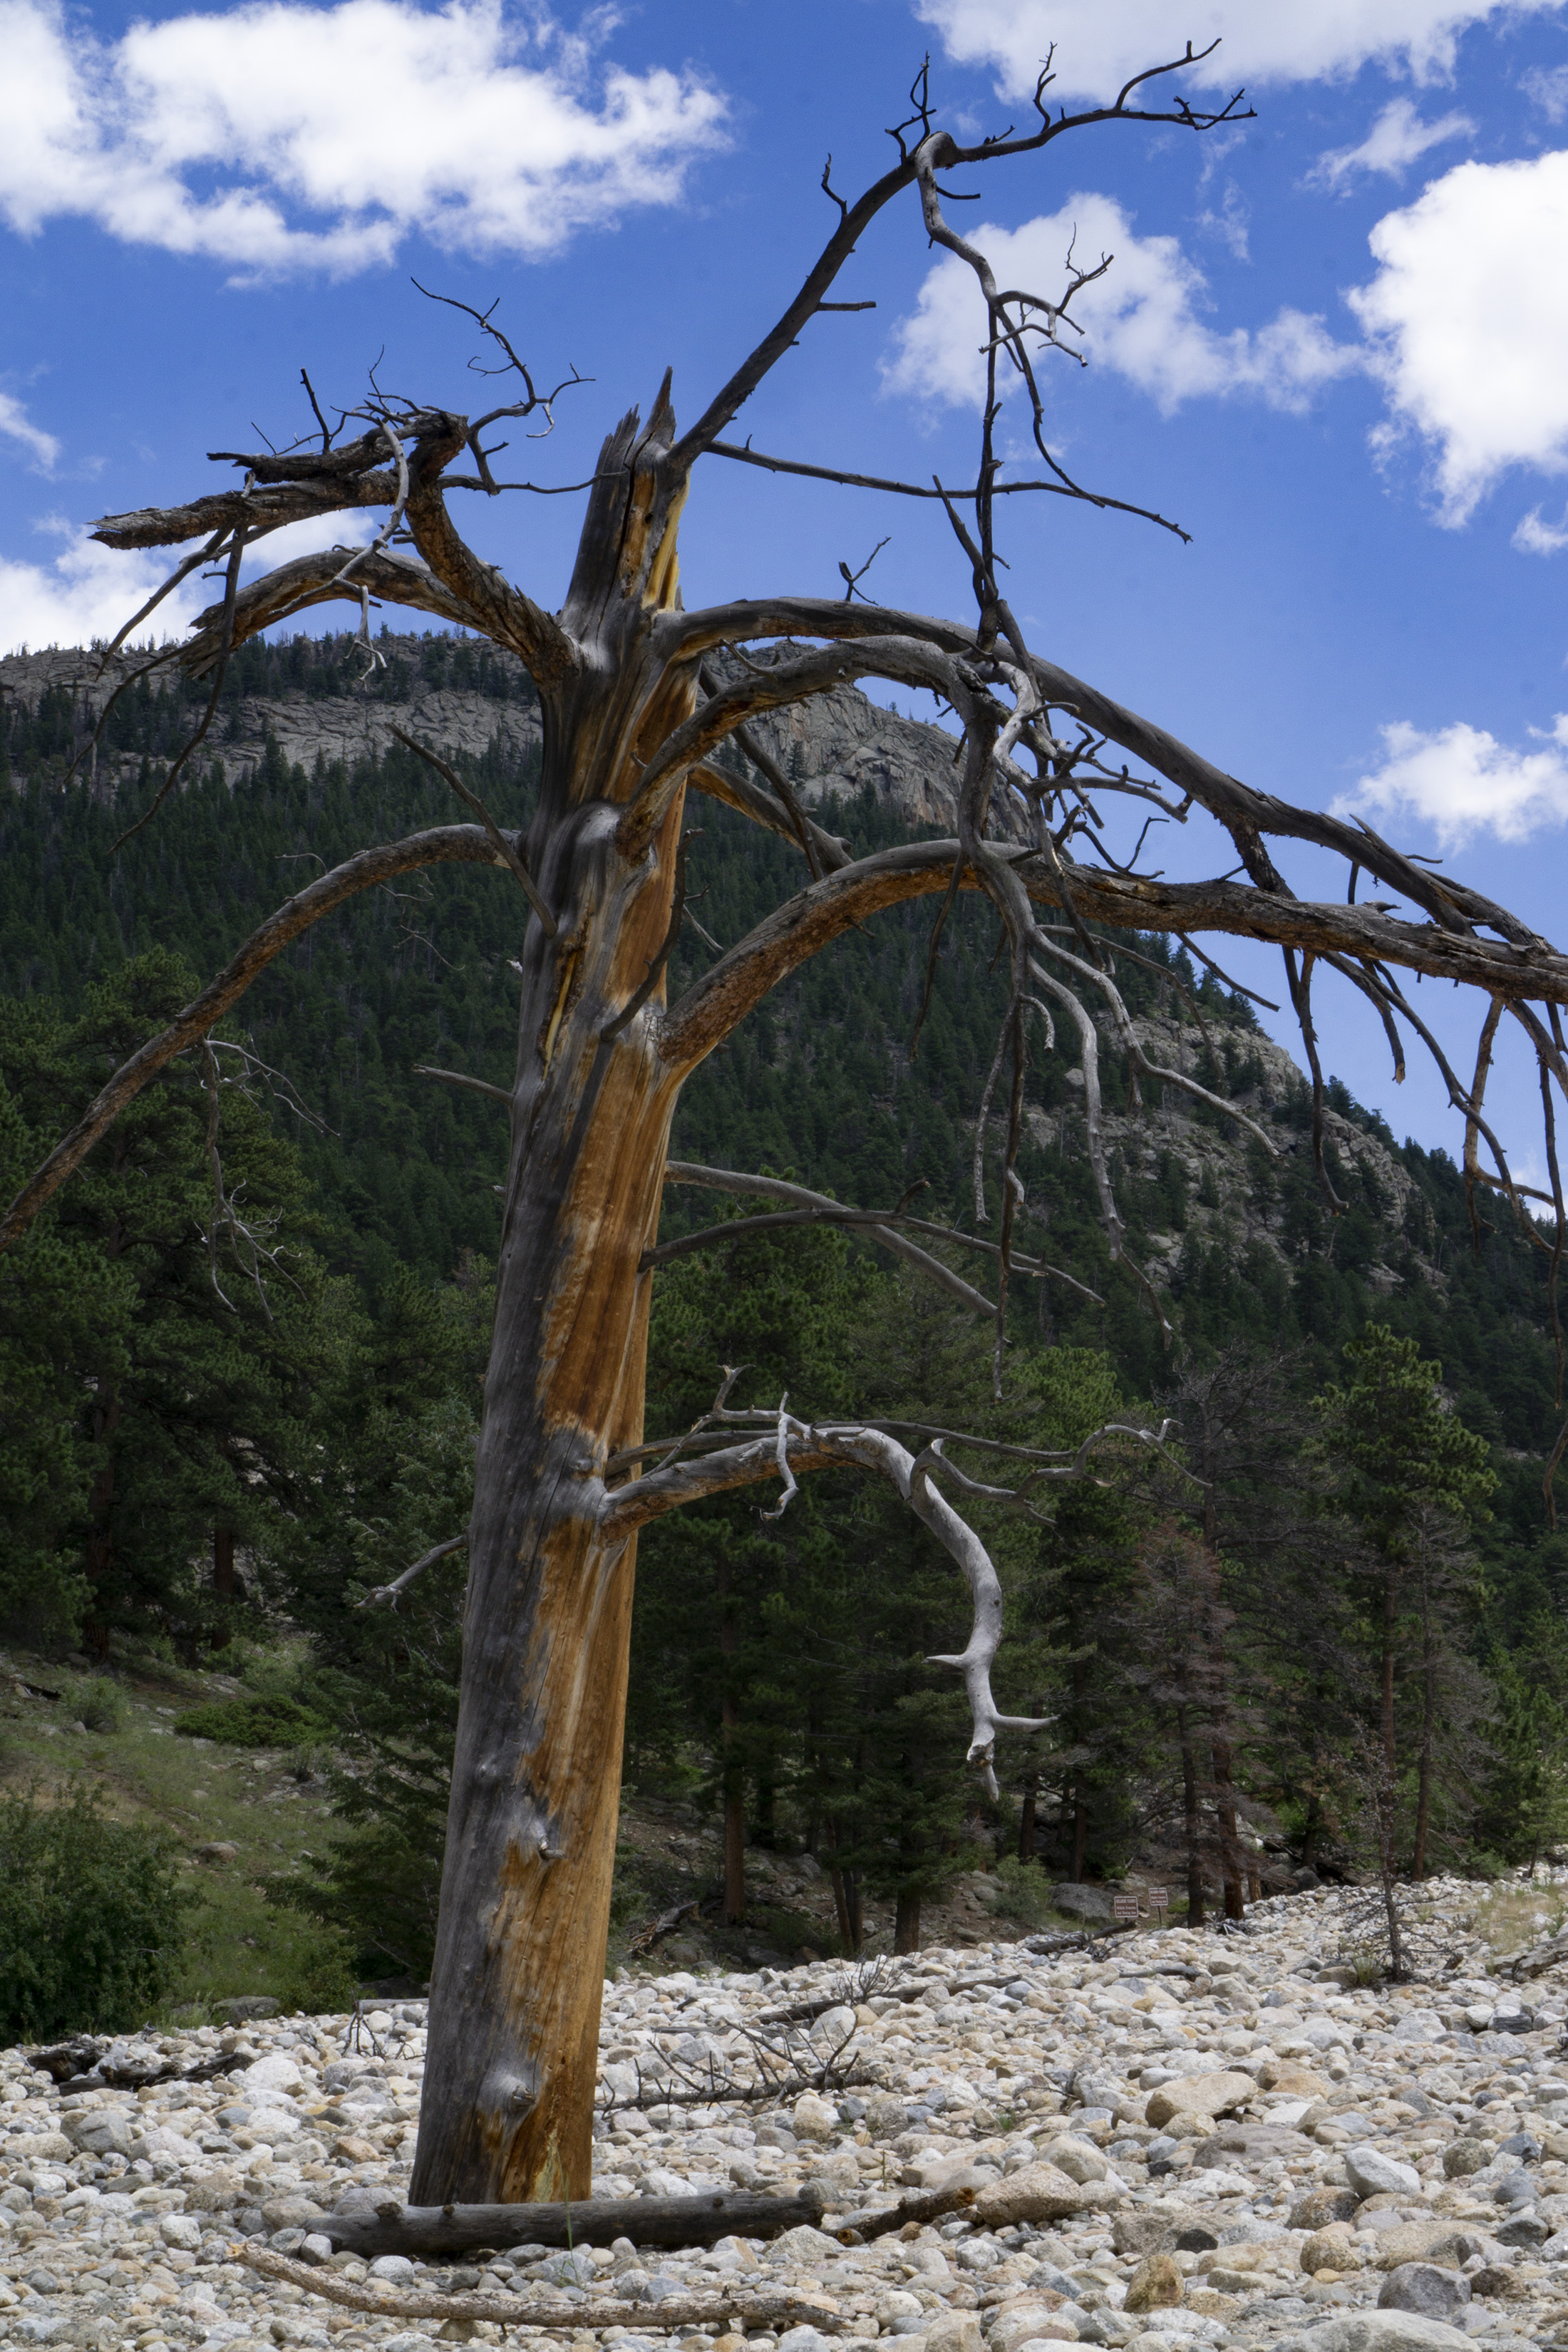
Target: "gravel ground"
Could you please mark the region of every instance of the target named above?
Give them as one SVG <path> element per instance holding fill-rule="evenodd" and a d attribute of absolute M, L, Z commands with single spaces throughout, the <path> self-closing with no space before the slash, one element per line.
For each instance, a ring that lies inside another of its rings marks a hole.
<path fill-rule="evenodd" d="M 1070 2340 L 1155 2352 L 1207 2345 L 1310 2347 L 1312 2352 L 1443 2352 L 1470 2340 L 1568 2344 L 1568 1960 L 1511 1988 L 1468 1930 L 1481 1890 L 1445 1880 L 1423 1885 L 1425 1980 L 1404 1988 L 1362 1989 L 1328 1972 L 1355 1935 L 1338 1891 L 1280 1897 L 1253 1906 L 1240 1933 L 1146 1932 L 1117 1938 L 1103 1959 L 1040 1957 L 1014 1943 L 922 1954 L 864 1996 L 835 1963 L 772 1975 L 639 1977 L 605 1987 L 601 2070 L 623 2096 L 661 2062 L 748 2069 L 744 2028 L 781 2003 L 851 1994 L 811 2029 L 824 2044 L 858 2027 L 846 2060 L 874 2079 L 827 2097 L 615 2112 L 595 2138 L 595 2193 L 627 2196 L 821 2181 L 835 2229 L 901 2191 L 973 2174 L 975 2216 L 847 2246 L 817 2229 L 677 2255 L 617 2245 L 563 2256 L 524 2246 L 458 2266 L 384 2261 L 372 2269 L 389 2283 L 515 2294 L 521 2331 L 538 2283 L 581 2296 L 579 2342 L 664 2352 L 657 2305 L 742 2273 L 829 2294 L 841 2345 L 901 2336 L 900 2352 L 1007 2352 Z M 215 2081 L 64 2093 L 16 2051 L 0 2054 L 0 2340 L 142 2352 L 268 2352 L 272 2344 L 425 2352 L 431 2340 L 499 2339 L 495 2324 L 362 2316 L 247 2272 L 234 2256 L 247 2236 L 355 2277 L 366 2265 L 331 2249 L 319 2226 L 332 2208 L 402 2191 L 412 2151 L 424 2073 L 424 2003 L 390 2004 L 363 2017 L 270 2019 L 116 2043 L 108 2063 L 238 2062 Z M 692 2352 L 826 2352 L 817 2327 L 783 2336 L 680 2336 Z M 647 2333 L 594 2328 L 594 2303 L 647 2303 Z"/>

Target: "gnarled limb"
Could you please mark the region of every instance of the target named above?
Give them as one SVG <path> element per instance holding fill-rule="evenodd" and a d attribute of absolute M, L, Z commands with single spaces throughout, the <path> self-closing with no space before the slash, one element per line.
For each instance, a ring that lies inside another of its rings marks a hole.
<path fill-rule="evenodd" d="M 1000 1714 L 991 1692 L 990 1675 L 1003 1631 L 1001 1587 L 986 1547 L 933 1484 L 933 1474 L 947 1472 L 971 1494 L 1026 1507 L 1029 1487 L 1044 1480 L 1072 1481 L 1085 1477 L 1095 1445 L 1113 1434 L 1163 1449 L 1169 1423 L 1157 1433 L 1113 1424 L 1090 1433 L 1072 1457 L 1028 1457 L 1039 1463 L 1020 1490 L 978 1487 L 942 1459 L 938 1437 L 914 1455 L 885 1430 L 870 1424 L 810 1423 L 788 1413 L 784 1401 L 775 1411 L 731 1409 L 722 1402 L 733 1375 L 704 1422 L 766 1426 L 746 1442 L 679 1463 L 667 1458 L 657 1469 L 605 1493 L 599 1516 L 602 1531 L 612 1540 L 692 1501 L 773 1477 L 784 1479 L 786 1489 L 774 1517 L 787 1505 L 801 1473 L 847 1463 L 885 1476 L 957 1562 L 969 1584 L 973 1614 L 970 1638 L 963 1652 L 931 1659 L 963 1674 L 971 1707 L 971 1739 L 966 1760 L 980 1771 L 990 1794 L 997 1794 L 994 1768 L 994 1741 L 998 1731 L 1041 1729 L 1044 1720 Z M 701 1423 L 671 1450 L 683 1450 L 701 1435 Z"/>
<path fill-rule="evenodd" d="M 848 843 L 829 834 L 801 810 L 805 841 L 785 808 L 746 778 L 708 761 L 693 766 L 687 780 L 690 786 L 721 802 L 794 845 L 804 848 L 808 842 L 816 862 L 813 874 L 837 870 L 854 861 Z M 743 740 L 745 730 L 737 729 L 737 740 Z"/>
<path fill-rule="evenodd" d="M 398 1595 L 411 1585 L 426 1569 L 467 1548 L 468 1539 L 466 1532 L 438 1543 L 388 1584 L 373 1588 L 363 1597 L 358 1605 L 366 1608 L 395 1604 Z"/>
<path fill-rule="evenodd" d="M 1462 982 L 1512 1000 L 1568 1003 L 1568 957 L 1544 943 L 1526 951 L 1478 937 L 1402 921 L 1367 908 L 1286 898 L 1228 880 L 1190 884 L 1124 877 L 1062 861 L 1074 900 L 1082 917 L 1118 930 L 1216 931 L 1322 952 L 1327 950 Z M 781 980 L 839 934 L 879 909 L 946 889 L 962 849 L 950 840 L 907 845 L 858 861 L 796 895 L 727 951 L 669 1010 L 661 1031 L 659 1053 L 675 1066 L 693 1066 Z M 1033 901 L 1059 906 L 1061 886 L 1037 855 L 1007 850 Z M 960 887 L 979 888 L 978 877 L 965 869 Z"/>
<path fill-rule="evenodd" d="M 750 664 L 744 677 L 717 693 L 668 736 L 646 768 L 620 823 L 616 842 L 623 856 L 631 861 L 641 856 L 694 766 L 753 716 L 832 690 L 836 687 L 871 674 L 908 685 L 929 688 L 950 698 L 961 690 L 952 665 L 918 638 L 879 634 L 847 646 L 832 646 L 765 668 Z"/>
<path fill-rule="evenodd" d="M 297 559 L 267 573 L 238 592 L 234 606 L 232 643 L 236 647 L 268 626 L 320 603 L 339 600 L 359 604 L 363 589 L 380 601 L 410 606 L 462 627 L 475 626 L 471 613 L 425 565 L 392 551 L 361 563 L 352 582 L 341 578 L 345 551 L 340 548 Z M 222 653 L 224 607 L 217 604 L 203 612 L 193 624 L 194 634 L 180 651 L 181 667 L 191 676 L 201 677 L 217 665 Z"/>
<path fill-rule="evenodd" d="M 395 495 L 396 477 L 391 468 L 361 473 L 351 481 L 299 479 L 276 487 L 264 487 L 260 460 L 252 458 L 242 461 L 258 471 L 258 484 L 251 490 L 227 489 L 169 508 L 150 508 L 101 518 L 91 526 L 89 536 L 108 547 L 122 551 L 175 545 L 198 536 L 244 526 L 252 542 L 282 527 L 353 509 L 389 505 Z"/>
<path fill-rule="evenodd" d="M 480 826 L 456 826 L 431 830 L 361 853 L 316 879 L 268 919 L 217 976 L 158 1035 L 147 1041 L 109 1080 L 80 1118 L 17 1194 L 0 1223 L 0 1252 L 18 1239 L 54 1192 L 64 1183 L 131 1101 L 167 1064 L 207 1034 L 276 957 L 308 928 L 362 890 L 430 864 L 445 862 L 502 864 Z"/>
<path fill-rule="evenodd" d="M 697 1163 L 671 1161 L 666 1165 L 665 1181 L 719 1190 L 741 1196 L 775 1199 L 791 1204 L 794 1213 L 786 1218 L 749 1221 L 749 1230 L 806 1220 L 868 1226 L 878 1244 L 918 1268 L 973 1311 L 992 1314 L 993 1305 L 945 1265 L 906 1238 L 909 1231 L 931 1238 L 953 1241 L 988 1255 L 999 1255 L 996 1244 L 897 1212 L 879 1213 L 850 1209 L 826 1196 L 784 1180 L 705 1167 Z M 748 1225 L 729 1225 L 646 1250 L 638 1266 L 640 1271 L 715 1240 L 747 1238 Z M 1062 1281 L 1091 1303 L 1103 1305 L 1097 1294 L 1057 1268 L 1035 1261 L 1015 1260 L 1024 1272 Z"/>

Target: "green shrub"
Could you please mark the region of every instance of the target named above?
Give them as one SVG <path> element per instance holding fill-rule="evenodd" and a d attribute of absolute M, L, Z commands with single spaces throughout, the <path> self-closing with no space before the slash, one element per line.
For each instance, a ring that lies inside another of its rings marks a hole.
<path fill-rule="evenodd" d="M 268 1902 L 284 1911 L 310 1915 L 322 1931 L 337 1937 L 360 1975 L 368 1978 L 390 1974 L 407 1976 L 418 1983 L 428 1978 L 433 1962 L 442 1857 L 405 1834 L 401 1823 L 386 1819 L 353 1827 L 339 1837 L 329 1853 L 309 1857 L 308 1866 L 296 1873 L 275 1872 L 264 1882 Z"/>
<path fill-rule="evenodd" d="M 282 1696 L 260 1696 L 216 1700 L 184 1711 L 174 1718 L 174 1728 L 178 1733 L 238 1746 L 297 1748 L 329 1737 L 328 1727 L 298 1701 Z"/>
<path fill-rule="evenodd" d="M 121 1693 L 111 1681 L 100 1676 L 81 1684 L 73 1696 L 78 1719 L 90 1732 L 108 1734 L 119 1731 L 124 1721 L 124 1707 Z"/>
<path fill-rule="evenodd" d="M 1012 1854 L 998 1861 L 992 1881 L 990 1902 L 993 1911 L 1031 1927 L 1044 1927 L 1052 1911 L 1052 1882 L 1037 1864 L 1026 1864 Z"/>
<path fill-rule="evenodd" d="M 192 1895 L 175 1878 L 173 1840 L 140 1826 L 119 1823 L 105 1815 L 101 1792 L 78 1788 L 53 1808 L 14 1795 L 0 1803 L 0 2044 L 46 2040 L 76 2032 L 127 2032 L 144 2022 L 178 1971 Z"/>

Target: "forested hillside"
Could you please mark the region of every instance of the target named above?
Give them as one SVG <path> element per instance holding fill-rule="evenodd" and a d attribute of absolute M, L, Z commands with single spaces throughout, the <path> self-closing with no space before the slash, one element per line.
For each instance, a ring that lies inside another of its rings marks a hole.
<path fill-rule="evenodd" d="M 1028 1077 L 1019 1243 L 1085 1285 L 1016 1278 L 1004 1403 L 990 1399 L 989 1331 L 863 1245 L 814 1232 L 704 1251 L 658 1276 L 648 1426 L 684 1427 L 711 1397 L 720 1361 L 747 1363 L 750 1400 L 921 1418 L 1018 1442 L 1073 1444 L 1100 1420 L 1173 1399 L 1187 1460 L 1211 1450 L 1208 1517 L 1176 1475 L 1130 1463 L 1035 1521 L 988 1528 L 1013 1590 L 1017 1637 L 1004 1680 L 1058 1725 L 1017 1755 L 1005 1839 L 1026 1791 L 1045 1856 L 1075 1876 L 1145 1853 L 1194 1856 L 1217 1887 L 1263 1851 L 1352 1853 L 1366 1724 L 1396 1776 L 1418 1851 L 1518 1852 L 1559 1830 L 1565 1558 L 1540 1491 L 1557 1425 L 1546 1251 L 1496 1208 L 1476 1247 L 1458 1171 L 1331 1088 L 1329 1159 L 1346 1213 L 1331 1217 L 1312 1172 L 1305 1085 L 1246 1003 L 1156 937 L 1117 976 L 1142 1034 L 1267 1128 L 1277 1159 L 1216 1110 L 1152 1091 L 1108 1123 L 1130 1251 L 1162 1303 L 1110 1256 L 1093 1208 L 1075 1069 L 1045 1054 Z M 311 1634 L 321 1716 L 353 1726 L 357 1775 L 341 1791 L 361 1858 L 315 1898 L 355 1928 L 393 1887 L 397 1959 L 419 1965 L 450 1732 L 460 1570 L 432 1572 L 410 1616 L 368 1615 L 352 1602 L 463 1522 L 505 1147 L 505 1109 L 418 1066 L 510 1083 L 521 900 L 484 868 L 454 867 L 358 898 L 270 968 L 214 1051 L 170 1072 L 0 1271 L 0 1609 L 32 1639 L 210 1646 L 279 1611 Z M 89 656 L 47 654 L 0 666 L 0 1175 L 12 1189 L 113 1065 L 301 880 L 355 849 L 455 815 L 443 784 L 389 734 L 396 721 L 450 751 L 503 826 L 527 824 L 539 751 L 534 702 L 520 666 L 489 649 L 435 635 L 383 639 L 372 676 L 343 637 L 247 646 L 232 663 L 206 767 L 115 854 L 201 705 L 192 687 L 135 687 L 117 705 L 94 762 L 65 780 L 103 696 Z M 710 1503 L 645 1535 L 630 1738 L 634 1769 L 689 1781 L 773 1843 L 806 1837 L 834 1865 L 846 1940 L 878 1892 L 908 1909 L 954 1869 L 984 1826 L 955 1769 L 961 1706 L 928 1654 L 962 1644 L 962 1594 L 908 1516 L 836 1473 L 771 1529 L 745 1500 Z M 976 898 L 954 908 L 913 1057 L 932 910 L 886 912 L 788 982 L 685 1089 L 673 1143 L 679 1158 L 784 1175 L 868 1207 L 919 1194 L 920 1213 L 985 1236 L 996 1229 L 998 1150 L 976 1221 L 973 1122 L 1005 1005 L 993 919 Z M 818 820 L 866 849 L 942 826 L 949 739 L 835 696 L 838 732 L 769 738 Z M 689 921 L 670 962 L 670 993 L 800 884 L 797 854 L 710 801 L 689 803 Z M 663 1239 L 719 1216 L 711 1192 L 669 1188 Z M 1401 1397 L 1398 1444 L 1363 1460 L 1359 1430 Z M 1107 1036 L 1100 1062 L 1107 1102 L 1128 1102 L 1126 1062 Z M 952 1245 L 952 1262 L 985 1287 L 990 1264 Z M 1440 1420 L 1415 1410 L 1438 1362 Z M 1450 1476 L 1445 1432 L 1476 1443 Z"/>

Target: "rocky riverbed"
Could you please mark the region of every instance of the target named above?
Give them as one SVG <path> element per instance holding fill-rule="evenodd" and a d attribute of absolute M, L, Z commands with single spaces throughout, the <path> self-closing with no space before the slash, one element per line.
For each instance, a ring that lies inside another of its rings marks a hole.
<path fill-rule="evenodd" d="M 595 2137 L 595 2194 L 657 2197 L 717 2187 L 824 2187 L 826 2225 L 681 2254 L 616 2245 L 562 2253 L 526 2245 L 428 2265 L 386 2256 L 368 2267 L 380 2281 L 427 2292 L 483 2290 L 515 2301 L 519 2333 L 541 2293 L 577 2302 L 576 2344 L 664 2347 L 658 2306 L 745 2280 L 826 2294 L 816 2323 L 783 2334 L 676 2331 L 689 2352 L 795 2352 L 904 2337 L 904 2352 L 1007 2352 L 1072 2340 L 1151 2352 L 1209 2345 L 1310 2347 L 1310 2352 L 1461 2352 L 1467 2341 L 1568 2343 L 1568 1957 L 1496 1975 L 1468 1925 L 1481 1890 L 1445 1881 L 1421 1888 L 1423 1980 L 1403 1987 L 1360 1986 L 1350 1964 L 1366 1897 L 1321 1891 L 1255 1905 L 1238 1933 L 1140 1932 L 1055 1958 L 1011 1942 L 923 1954 L 869 1985 L 835 1963 L 773 1975 L 637 1977 L 605 1987 L 602 2053 L 605 2093 L 624 2101 L 678 2071 L 746 2080 L 763 2012 L 841 1995 L 808 2032 L 864 2079 L 826 2095 L 615 2109 Z M 495 2323 L 365 2316 L 258 2275 L 237 2258 L 247 2239 L 353 2279 L 368 2265 L 331 2244 L 330 2214 L 394 2199 L 405 2185 L 424 2078 L 425 2005 L 394 2003 L 357 2018 L 271 2018 L 121 2042 L 102 2057 L 120 2086 L 63 2087 L 15 2050 L 0 2056 L 0 2339 L 119 2352 L 269 2352 L 273 2345 L 425 2352 L 431 2340 L 500 2339 Z M 908 2189 L 957 2179 L 977 2191 L 970 2214 L 847 2245 L 837 2234 Z M 595 2303 L 646 2305 L 647 2328 L 595 2327 Z M 209 2078 L 126 2081 L 172 2065 Z"/>

